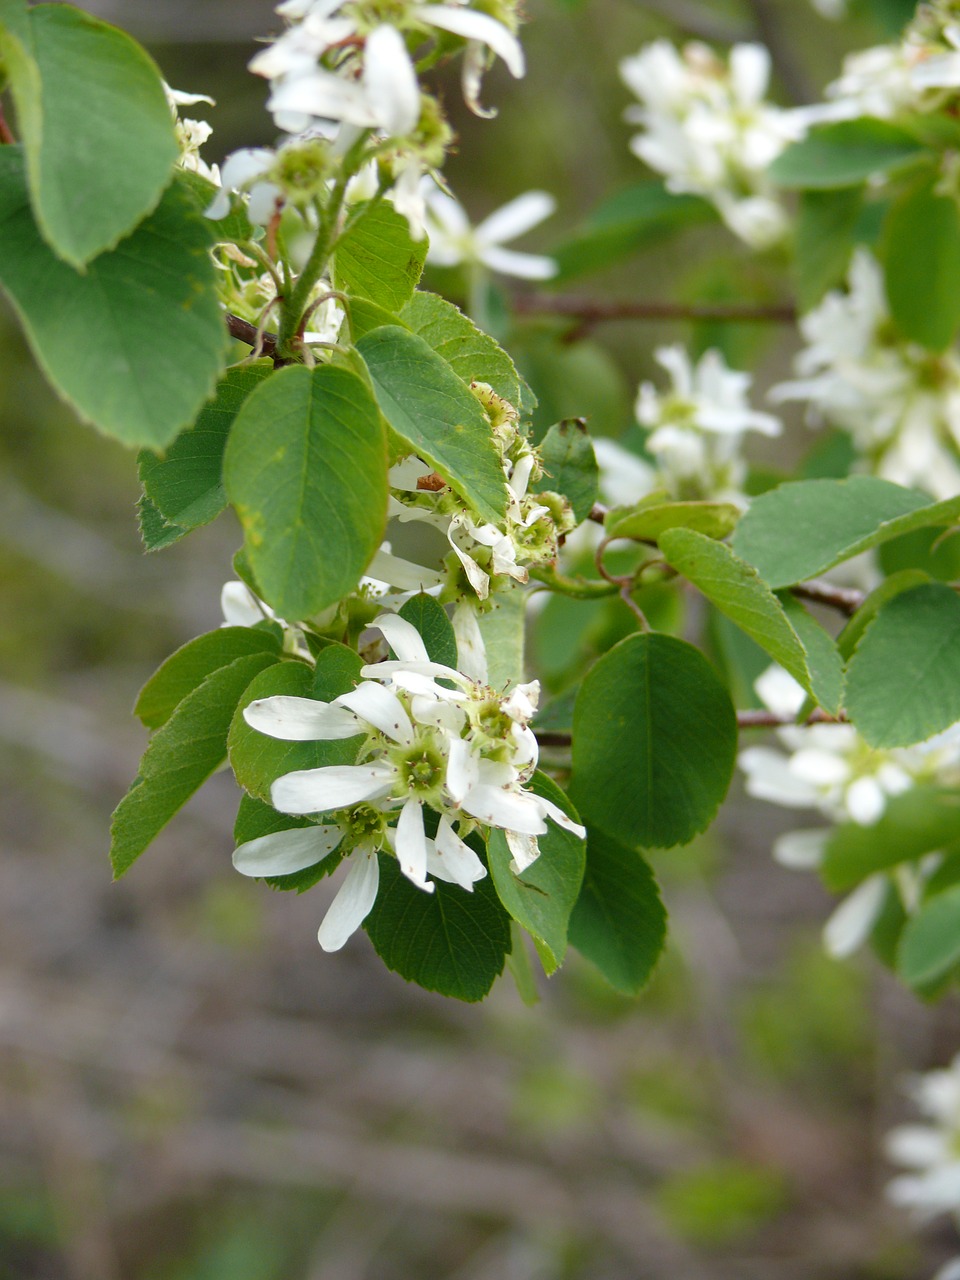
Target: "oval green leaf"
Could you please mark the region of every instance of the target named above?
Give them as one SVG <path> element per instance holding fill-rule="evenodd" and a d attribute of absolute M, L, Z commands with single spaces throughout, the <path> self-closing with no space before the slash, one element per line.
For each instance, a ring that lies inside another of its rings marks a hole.
<path fill-rule="evenodd" d="M 775 183 L 789 189 L 822 189 L 850 187 L 880 173 L 888 172 L 913 160 L 922 153 L 923 147 L 909 133 L 886 121 L 866 117 L 855 120 L 832 123 L 813 130 L 806 138 L 789 146 L 770 166 L 769 173 Z"/>
<path fill-rule="evenodd" d="M 954 886 L 927 902 L 915 916 L 907 920 L 901 936 L 897 957 L 897 968 L 901 977 L 911 986 L 920 987 L 944 976 L 960 962 L 960 886 Z"/>

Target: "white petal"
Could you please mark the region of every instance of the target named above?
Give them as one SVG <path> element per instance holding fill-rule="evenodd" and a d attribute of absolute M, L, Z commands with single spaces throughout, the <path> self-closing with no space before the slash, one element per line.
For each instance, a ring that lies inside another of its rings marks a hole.
<path fill-rule="evenodd" d="M 824 947 L 833 958 L 843 958 L 855 952 L 868 938 L 883 904 L 887 888 L 887 878 L 879 874 L 868 878 L 844 900 L 827 921 L 823 931 Z"/>
<path fill-rule="evenodd" d="M 783 866 L 798 870 L 814 870 L 821 864 L 826 843 L 830 833 L 829 828 L 795 830 L 781 835 L 774 841 L 772 852 L 774 859 Z"/>
<path fill-rule="evenodd" d="M 270 736 L 288 741 L 332 740 L 346 739 L 356 736 L 363 731 L 352 714 L 334 705 L 307 698 L 280 695 L 251 702 L 243 711 L 244 718 L 251 727 Z"/>
<path fill-rule="evenodd" d="M 504 834 L 512 856 L 510 868 L 515 874 L 520 874 L 537 860 L 540 854 L 537 837 L 518 833 L 514 831 L 507 830 Z"/>
<path fill-rule="evenodd" d="M 265 173 L 271 168 L 275 160 L 275 152 L 264 148 L 245 148 L 232 153 L 223 164 L 221 171 L 222 187 L 227 190 L 239 188 Z"/>
<path fill-rule="evenodd" d="M 446 574 L 440 571 L 429 569 L 415 563 L 393 555 L 381 548 L 375 554 L 368 567 L 368 574 L 372 577 L 381 580 L 402 591 L 415 591 L 442 585 L 446 580 Z"/>
<path fill-rule="evenodd" d="M 499 787 L 481 783 L 471 789 L 460 804 L 464 811 L 490 825 L 529 835 L 543 835 L 548 828 L 539 808 L 539 798 L 505 790 Z"/>
<path fill-rule="evenodd" d="M 949 1157 L 949 1140 L 946 1133 L 927 1125 L 903 1125 L 895 1128 L 887 1134 L 884 1145 L 886 1155 L 891 1161 L 919 1169 L 944 1162 Z"/>
<path fill-rule="evenodd" d="M 960 1256 L 950 1261 L 933 1276 L 931 1280 L 960 1280 Z"/>
<path fill-rule="evenodd" d="M 225 621 L 229 625 L 253 627 L 271 615 L 242 581 L 227 581 L 221 591 L 220 603 Z"/>
<path fill-rule="evenodd" d="M 344 880 L 321 924 L 318 933 L 319 944 L 327 953 L 339 950 L 362 923 L 373 907 L 379 886 L 379 867 L 377 853 L 370 849 L 357 848 L 350 860 L 350 867 Z"/>
<path fill-rule="evenodd" d="M 273 805 L 281 812 L 300 814 L 331 811 L 383 796 L 389 792 L 396 779 L 396 772 L 391 766 L 382 765 L 326 766 L 315 769 L 296 771 L 282 776 L 273 783 L 271 794 Z"/>
<path fill-rule="evenodd" d="M 586 836 L 586 828 L 574 820 L 559 807 L 551 801 L 541 796 L 535 796 L 536 803 L 543 814 L 564 829 L 576 835 L 583 840 Z"/>
<path fill-rule="evenodd" d="M 503 60 L 514 77 L 519 78 L 525 74 L 525 60 L 521 44 L 504 25 L 488 15 L 466 8 L 443 5 L 421 5 L 413 10 L 414 15 L 426 24 L 440 28 L 470 40 L 477 40 L 486 45 Z"/>
<path fill-rule="evenodd" d="M 357 82 L 349 81 L 328 71 L 319 68 L 310 74 L 276 85 L 268 101 L 268 107 L 271 112 L 301 114 L 311 117 L 345 121 L 363 128 L 374 128 L 379 122 L 364 86 Z"/>
<path fill-rule="evenodd" d="M 766 747 L 751 747 L 741 752 L 737 762 L 746 775 L 745 789 L 749 795 L 788 807 L 815 807 L 820 799 L 814 786 L 798 777 L 789 769 L 789 760 L 779 752 Z"/>
<path fill-rule="evenodd" d="M 311 867 L 336 849 L 343 837 L 343 830 L 337 825 L 313 826 L 276 832 L 244 843 L 233 852 L 233 866 L 242 874 L 254 877 L 283 876 Z"/>
<path fill-rule="evenodd" d="M 477 855 L 454 831 L 450 819 L 444 815 L 440 821 L 435 842 L 428 842 L 428 853 L 427 868 L 430 874 L 472 892 L 473 884 L 487 875 L 486 869 Z"/>
<path fill-rule="evenodd" d="M 265 182 L 254 185 L 250 191 L 247 210 L 250 221 L 265 227 L 276 211 L 278 202 L 283 200 L 283 194 L 280 188 L 271 183 Z"/>
<path fill-rule="evenodd" d="M 489 678 L 489 673 L 485 642 L 482 634 L 476 609 L 469 603 L 465 602 L 457 605 L 453 611 L 452 623 L 457 644 L 458 666 L 463 673 L 479 683 L 486 684 Z"/>
<path fill-rule="evenodd" d="M 886 794 L 876 778 L 869 776 L 857 778 L 846 790 L 844 798 L 847 809 L 853 821 L 863 826 L 870 826 L 877 822 L 886 808 Z"/>
<path fill-rule="evenodd" d="M 449 743 L 446 779 L 446 788 L 454 803 L 459 803 L 478 782 L 479 775 L 478 760 L 465 739 L 453 738 Z"/>
<path fill-rule="evenodd" d="M 403 805 L 396 825 L 395 846 L 398 861 L 403 874 L 419 887 L 431 892 L 434 886 L 426 881 L 427 867 L 427 843 L 424 830 L 422 804 L 414 797 L 410 797 Z"/>
<path fill-rule="evenodd" d="M 521 236 L 555 212 L 557 203 L 552 194 L 535 189 L 518 196 L 492 213 L 475 228 L 475 235 L 479 243 L 487 246 L 504 243 Z"/>
<path fill-rule="evenodd" d="M 382 685 L 368 680 L 354 690 L 335 699 L 336 704 L 348 708 L 392 740 L 404 744 L 411 743 L 414 735 L 412 725 L 404 707 L 397 697 Z"/>
<path fill-rule="evenodd" d="M 492 270 L 520 279 L 543 280 L 549 279 L 556 275 L 559 269 L 556 261 L 550 257 L 508 250 L 497 246 L 490 246 L 481 250 L 479 256 L 481 261 Z"/>
<path fill-rule="evenodd" d="M 416 127 L 420 114 L 420 89 L 416 73 L 402 37 L 394 27 L 382 24 L 367 37 L 364 53 L 363 82 L 378 125 L 391 135 L 406 135 Z"/>
<path fill-rule="evenodd" d="M 375 619 L 371 625 L 379 629 L 399 660 L 404 663 L 429 663 L 430 661 L 424 642 L 418 631 L 410 622 L 396 614 L 382 614 Z"/>

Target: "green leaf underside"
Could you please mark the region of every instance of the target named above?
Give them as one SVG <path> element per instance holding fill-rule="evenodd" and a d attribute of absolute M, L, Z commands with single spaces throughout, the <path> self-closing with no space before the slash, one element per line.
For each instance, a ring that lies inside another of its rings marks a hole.
<path fill-rule="evenodd" d="M 518 409 L 521 404 L 523 383 L 512 359 L 495 340 L 480 329 L 452 303 L 430 292 L 417 291 L 399 314 L 403 324 L 423 339 L 453 370 L 466 385 L 476 380 L 488 384 L 496 393 Z"/>
<path fill-rule="evenodd" d="M 257 387 L 243 404 L 235 420 L 224 456 L 225 488 L 244 528 L 246 556 L 265 599 L 285 618 L 309 618 L 353 591 L 382 539 L 386 520 L 387 491 L 387 448 L 382 419 L 362 380 L 344 368 L 327 365 L 310 370 L 301 365 L 284 368 Z"/>
<path fill-rule="evenodd" d="M 137 506 L 138 525 L 145 552 L 150 553 L 161 550 L 176 543 L 187 534 L 188 530 L 166 521 L 155 505 L 146 494 L 141 494 Z"/>
<path fill-rule="evenodd" d="M 728 694 L 708 660 L 692 645 L 663 634 L 633 634 L 616 645 L 593 666 L 582 682 L 574 713 L 572 798 L 586 822 L 629 847 L 667 847 L 688 842 L 710 823 L 727 791 L 734 767 L 737 736 L 736 716 Z"/>
<path fill-rule="evenodd" d="M 315 672 L 303 662 L 285 661 L 260 673 L 250 684 L 234 714 L 227 741 L 229 759 L 238 783 L 250 794 L 267 803 L 271 801 L 271 785 L 281 776 L 294 771 L 354 763 L 363 735 L 344 740 L 285 741 L 252 728 L 243 717 L 243 709 L 255 700 L 276 696 L 313 697 Z"/>
<path fill-rule="evenodd" d="M 919 987 L 944 976 L 960 962 L 960 884 L 945 891 L 924 904 L 916 915 L 907 920 L 901 936 L 897 954 L 897 968 L 900 975 L 909 985 Z"/>
<path fill-rule="evenodd" d="M 510 944 L 510 919 L 499 901 L 489 875 L 477 883 L 470 894 L 458 886 L 435 881 L 435 892 L 428 894 L 417 888 L 403 875 L 394 857 L 380 854 L 380 888 L 373 908 L 363 925 L 378 955 L 390 970 L 428 990 L 472 1003 L 483 999 L 502 970 Z"/>
<path fill-rule="evenodd" d="M 214 401 L 204 407 L 194 425 L 181 433 L 162 457 L 147 450 L 141 451 L 138 461 L 140 479 L 147 495 L 166 521 L 188 530 L 210 522 L 225 509 L 227 502 L 222 475 L 224 449 L 233 421 L 246 398 L 273 370 L 272 361 L 259 361 L 229 369 L 218 385 Z"/>
<path fill-rule="evenodd" d="M 737 557 L 726 545 L 689 529 L 678 528 L 664 532 L 660 539 L 660 546 L 669 563 L 798 681 L 808 692 L 812 692 L 812 683 L 808 669 L 805 650 L 778 599 L 760 578 L 753 567 Z"/>
<path fill-rule="evenodd" d="M 336 246 L 334 276 L 336 287 L 371 301 L 393 312 L 398 312 L 412 295 L 422 272 L 427 248 L 426 237 L 416 242 L 411 237 L 407 220 L 388 203 L 383 202 L 365 212 L 354 230 L 348 232 Z"/>
<path fill-rule="evenodd" d="M 495 689 L 505 689 L 507 685 L 524 682 L 525 673 L 526 599 L 522 590 L 512 588 L 497 594 L 496 604 L 479 616 L 479 626 L 486 650 L 488 671 L 488 684 Z"/>
<path fill-rule="evenodd" d="M 281 642 L 276 629 L 229 626 L 204 634 L 190 641 L 168 657 L 140 691 L 133 712 L 147 728 L 156 729 L 164 724 L 182 700 L 215 671 L 241 658 L 261 653 L 280 655 Z"/>
<path fill-rule="evenodd" d="M 78 268 L 114 246 L 156 207 L 180 152 L 158 70 L 144 50 L 125 33 L 69 5 L 41 4 L 30 9 L 30 52 L 40 79 L 19 75 L 14 65 L 12 81 L 26 153 L 29 186 L 34 212 L 42 234 L 56 255 Z M 32 99 L 25 110 L 20 109 L 26 95 Z"/>
<path fill-rule="evenodd" d="M 626 995 L 637 995 L 648 981 L 665 942 L 666 932 L 666 915 L 652 870 L 640 854 L 591 828 L 588 832 L 586 868 L 582 888 L 570 920 L 569 943 L 595 965 L 614 988 Z"/>
<path fill-rule="evenodd" d="M 960 840 L 960 799 L 955 792 L 919 787 L 888 799 L 884 813 L 877 822 L 867 827 L 848 821 L 830 832 L 821 869 L 825 885 L 834 892 L 845 892 L 876 872 L 886 870 L 903 862 L 913 861 L 931 852 L 956 846 Z"/>
<path fill-rule="evenodd" d="M 807 669 L 810 676 L 809 690 L 822 708 L 832 715 L 837 715 L 842 708 L 844 689 L 844 664 L 836 642 L 816 619 L 807 610 L 801 602 L 787 592 L 781 592 L 778 597 L 789 622 L 793 628 L 805 651 Z"/>
<path fill-rule="evenodd" d="M 734 530 L 741 515 L 740 510 L 732 504 L 696 501 L 671 502 L 660 499 L 646 499 L 633 506 L 614 508 L 607 513 L 604 522 L 606 534 L 610 537 L 644 540 L 658 540 L 663 533 L 676 528 L 685 528 L 715 539 L 725 538 Z"/>
<path fill-rule="evenodd" d="M 234 828 L 234 838 L 237 846 L 264 836 L 291 829 L 310 827 L 313 823 L 310 818 L 278 813 L 268 804 L 248 794 L 242 793 Z M 312 866 L 288 875 L 263 877 L 264 883 L 277 890 L 303 893 L 334 871 L 342 860 L 342 855 L 337 849 Z"/>
<path fill-rule="evenodd" d="M 444 609 L 434 598 L 423 593 L 418 593 L 405 603 L 399 611 L 400 616 L 413 625 L 422 638 L 430 660 L 457 669 L 458 665 L 457 643 L 453 627 Z"/>
<path fill-rule="evenodd" d="M 225 759 L 228 728 L 235 709 L 249 683 L 261 670 L 277 661 L 273 654 L 256 654 L 241 658 L 213 672 L 182 701 L 168 721 L 155 733 L 143 757 L 138 777 L 113 814 L 111 860 L 116 879 L 125 873 L 180 808 Z"/>
<path fill-rule="evenodd" d="M 370 372 L 378 404 L 391 428 L 443 477 L 485 520 L 496 523 L 503 521 L 506 508 L 506 489 L 503 473 L 487 420 L 478 402 L 445 361 L 432 350 L 423 338 L 398 327 L 390 326 L 372 331 L 356 344 Z"/>
<path fill-rule="evenodd" d="M 499 899 L 510 915 L 540 943 L 538 950 L 548 976 L 558 969 L 565 957 L 570 916 L 579 895 L 585 864 L 585 841 L 548 820 L 548 832 L 538 838 L 540 857 L 518 876 L 510 868 L 512 857 L 503 832 L 496 828 L 491 830 L 487 845 L 489 868 Z M 576 820 L 578 815 L 562 790 L 545 775 L 538 771 L 530 781 L 530 789 L 555 803 Z"/>
<path fill-rule="evenodd" d="M 841 284 L 846 274 L 854 242 L 857 225 L 863 206 L 863 186 L 851 186 L 828 191 L 803 191 L 799 201 L 794 243 L 795 251 L 794 273 L 799 309 L 804 313 L 816 305 L 828 290 Z"/>
<path fill-rule="evenodd" d="M 935 194 L 930 183 L 908 191 L 894 203 L 885 220 L 882 249 L 887 297 L 893 318 L 904 335 L 933 351 L 942 351 L 951 343 L 960 321 L 960 212 L 954 199 Z"/>
<path fill-rule="evenodd" d="M 592 442 L 582 420 L 568 419 L 550 427 L 540 445 L 544 473 L 534 487 L 535 492 L 555 491 L 567 498 L 578 523 L 586 519 L 598 498 L 599 470 Z"/>
<path fill-rule="evenodd" d="M 960 497 L 931 504 L 927 496 L 874 477 L 860 476 L 844 479 L 823 479 L 788 483 L 755 498 L 737 526 L 732 542 L 733 550 L 757 569 L 763 579 L 774 589 L 807 580 L 862 552 L 917 528 L 953 523 L 960 514 Z"/>
<path fill-rule="evenodd" d="M 19 147 L 0 147 L 0 281 L 22 319 L 32 350 L 53 385 L 84 420 L 129 445 L 164 449 L 194 418 L 215 385 L 229 342 L 215 292 L 215 271 L 208 253 L 210 232 L 175 186 L 168 189 L 155 212 L 115 249 L 96 258 L 81 275 L 53 255 L 40 236 L 29 207 Z"/>
<path fill-rule="evenodd" d="M 926 739 L 960 720 L 960 599 L 948 585 L 931 583 L 907 590 L 882 606 L 866 629 L 847 667 L 846 704 L 851 719 L 867 742 L 876 747 L 904 746 Z"/>
<path fill-rule="evenodd" d="M 789 189 L 821 189 L 850 187 L 878 173 L 889 172 L 918 156 L 924 150 L 912 136 L 896 126 L 879 119 L 865 118 L 828 124 L 814 130 L 804 139 L 789 146 L 770 166 L 769 173 L 774 182 Z"/>

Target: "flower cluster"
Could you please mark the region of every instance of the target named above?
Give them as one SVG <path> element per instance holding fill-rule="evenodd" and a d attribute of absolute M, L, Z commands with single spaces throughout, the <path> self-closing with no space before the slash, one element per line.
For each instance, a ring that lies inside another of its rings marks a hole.
<path fill-rule="evenodd" d="M 701 195 L 713 203 L 730 229 L 749 245 L 761 248 L 781 240 L 788 226 L 787 216 L 765 174 L 772 162 L 789 143 L 803 136 L 807 126 L 803 115 L 774 106 L 764 100 L 770 76 L 770 53 L 760 44 L 739 44 L 732 48 L 727 65 L 702 43 L 689 43 L 680 51 L 663 39 L 650 44 L 620 63 L 621 78 L 642 103 L 627 110 L 626 119 L 643 127 L 630 143 L 635 154 L 654 170 L 665 175 L 669 191 Z"/>
<path fill-rule="evenodd" d="M 376 0 L 289 0 L 277 10 L 290 23 L 284 32 L 250 62 L 251 70 L 270 81 L 269 109 L 278 128 L 291 136 L 276 150 L 260 148 L 236 151 L 223 166 L 223 196 L 210 209 L 210 216 L 221 217 L 229 206 L 229 189 L 249 191 L 251 219 L 264 224 L 284 202 L 307 208 L 338 174 L 344 156 L 366 137 L 374 140 L 370 155 L 376 159 L 380 186 L 409 221 L 415 235 L 422 236 L 425 210 L 421 179 L 441 165 L 453 135 L 437 98 L 422 91 L 410 50 L 431 41 L 436 58 L 458 47 L 463 50 L 463 88 L 468 105 L 479 114 L 487 114 L 479 104 L 480 77 L 489 59 L 499 55 L 515 77 L 524 75 L 524 56 L 516 37 L 517 17 L 510 0 L 495 5 L 495 15 L 459 1 L 443 4 L 399 3 L 387 9 Z"/>
<path fill-rule="evenodd" d="M 803 317 L 799 325 L 807 344 L 795 360 L 799 379 L 778 385 L 770 394 L 775 401 L 802 400 L 809 406 L 809 419 L 814 423 L 824 420 L 850 432 L 861 458 L 861 467 L 903 486 L 918 485 L 942 499 L 960 491 L 960 359 L 956 352 L 933 353 L 899 336 L 890 322 L 880 266 L 866 250 L 859 250 L 851 263 L 848 292 L 831 291 L 818 306 Z"/>
<path fill-rule="evenodd" d="M 887 1157 L 910 1170 L 892 1180 L 887 1186 L 887 1195 L 892 1203 L 910 1210 L 922 1221 L 943 1213 L 951 1213 L 960 1224 L 960 1054 L 948 1068 L 914 1076 L 908 1081 L 907 1090 L 915 1105 L 930 1123 L 897 1126 L 888 1134 L 886 1144 Z M 960 1273 L 960 1260 L 954 1260 L 934 1280 L 955 1280 Z"/>
<path fill-rule="evenodd" d="M 672 385 L 665 394 L 646 381 L 640 387 L 635 410 L 638 422 L 650 432 L 645 446 L 655 463 L 650 489 L 663 489 L 671 498 L 724 500 L 746 505 L 742 490 L 748 468 L 742 454 L 743 434 L 752 430 L 771 437 L 779 434 L 782 425 L 775 416 L 751 409 L 746 396 L 753 379 L 746 373 L 729 369 L 719 351 L 709 349 L 694 366 L 682 346 L 661 347 L 654 353 L 659 364 L 669 373 Z"/>
<path fill-rule="evenodd" d="M 538 745 L 529 723 L 536 709 L 540 687 L 534 682 L 500 695 L 447 666 L 430 661 L 420 634 L 400 616 L 382 615 L 375 622 L 398 658 L 362 668 L 363 683 L 329 703 L 295 697 L 275 697 L 253 702 L 243 710 L 246 721 L 260 732 L 287 741 L 362 739 L 355 762 L 293 772 L 276 779 L 270 798 L 280 813 L 325 816 L 324 823 L 268 835 L 239 846 L 234 859 L 238 871 L 253 876 L 287 875 L 314 865 L 334 853 L 351 859 L 350 869 L 320 927 L 319 941 L 326 951 L 339 949 L 372 909 L 379 886 L 378 852 L 395 855 L 403 874 L 422 891 L 433 892 L 432 876 L 469 890 L 487 871 L 465 838 L 475 831 L 502 829 L 519 873 L 539 856 L 538 837 L 547 832 L 547 818 L 583 838 L 586 831 L 556 806 L 525 787 L 538 761 Z M 427 810 L 438 818 L 435 834 L 427 835 Z"/>
<path fill-rule="evenodd" d="M 164 90 L 174 122 L 176 135 L 180 148 L 179 166 L 188 172 L 195 172 L 217 186 L 221 182 L 217 166 L 210 166 L 199 156 L 200 149 L 214 132 L 208 122 L 180 117 L 179 108 L 203 103 L 213 106 L 215 101 L 207 95 L 189 93 L 173 89 L 165 83 Z"/>
<path fill-rule="evenodd" d="M 785 807 L 815 809 L 832 822 L 850 821 L 869 827 L 882 817 L 890 798 L 920 784 L 955 786 L 960 782 L 960 732 L 955 728 L 908 749 L 880 750 L 868 747 L 851 724 L 828 724 L 803 727 L 789 724 L 776 732 L 787 753 L 764 746 L 749 747 L 738 756 L 748 794 Z M 917 908 L 926 878 L 941 861 L 936 853 L 915 864 L 905 863 L 889 872 L 869 876 L 838 908 L 825 926 L 824 944 L 833 956 L 852 954 L 869 935 L 891 889 L 898 894 L 905 911 Z M 773 855 L 781 864 L 797 869 L 815 869 L 821 862 L 830 832 L 828 827 L 791 831 L 774 841 Z M 806 699 L 803 689 L 780 667 L 771 667 L 755 684 L 763 704 L 783 718 L 796 717 Z"/>

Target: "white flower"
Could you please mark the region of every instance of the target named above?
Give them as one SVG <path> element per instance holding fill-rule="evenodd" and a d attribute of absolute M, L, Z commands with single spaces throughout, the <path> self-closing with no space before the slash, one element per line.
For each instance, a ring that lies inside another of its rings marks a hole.
<path fill-rule="evenodd" d="M 893 1179 L 887 1186 L 887 1196 L 894 1204 L 911 1210 L 921 1222 L 948 1211 L 960 1222 L 960 1054 L 948 1068 L 913 1077 L 908 1081 L 908 1091 L 918 1109 L 932 1123 L 897 1126 L 888 1135 L 886 1145 L 888 1158 L 912 1171 Z"/>
<path fill-rule="evenodd" d="M 644 127 L 629 144 L 636 155 L 653 169 L 665 175 L 669 191 L 701 195 L 713 202 L 729 227 L 750 246 L 763 248 L 782 238 L 789 224 L 765 171 L 788 144 L 803 136 L 807 126 L 801 114 L 777 108 L 764 101 L 770 73 L 770 55 L 764 46 L 753 44 L 734 45 L 726 67 L 704 44 L 688 43 L 680 53 L 667 41 L 654 42 L 620 64 L 621 77 L 643 105 L 627 109 L 626 120 Z"/>
<path fill-rule="evenodd" d="M 265 148 L 243 148 L 231 154 L 222 166 L 221 175 L 221 189 L 204 213 L 206 217 L 216 220 L 229 215 L 231 205 L 230 191 L 243 191 L 249 193 L 247 213 L 251 221 L 260 225 L 266 225 L 270 221 L 283 198 L 281 189 L 265 177 L 274 167 L 276 156 L 272 150 Z"/>
<path fill-rule="evenodd" d="M 825 420 L 850 432 L 860 456 L 859 467 L 906 487 L 917 485 L 941 499 L 960 493 L 960 359 L 953 350 L 937 355 L 897 336 L 889 318 L 880 266 L 867 251 L 860 249 L 851 261 L 848 292 L 833 291 L 801 319 L 800 328 L 807 345 L 796 358 L 797 379 L 773 387 L 770 398 L 776 402 L 802 400 L 808 403 L 808 421 Z"/>
<path fill-rule="evenodd" d="M 343 842 L 351 846 L 345 851 L 357 861 L 325 918 L 320 940 L 327 949 L 341 945 L 369 911 L 377 894 L 376 850 L 394 852 L 403 874 L 422 890 L 434 891 L 428 874 L 470 889 L 487 871 L 462 837 L 478 826 L 502 828 L 519 870 L 538 857 L 537 837 L 547 832 L 547 818 L 583 837 L 586 831 L 560 809 L 523 786 L 537 765 L 537 744 L 528 722 L 536 708 L 537 684 L 521 686 L 505 696 L 497 695 L 453 669 L 430 661 L 417 630 L 397 615 L 383 615 L 375 621 L 398 658 L 362 668 L 363 683 L 330 702 L 280 696 L 253 702 L 243 712 L 253 729 L 290 741 L 335 740 L 365 735 L 357 763 L 325 766 L 282 775 L 271 787 L 273 807 L 286 814 L 330 814 L 334 819 L 315 828 L 264 837 L 237 850 L 238 868 L 249 875 L 283 874 L 312 865 Z M 436 837 L 426 836 L 424 806 L 440 815 Z"/>
<path fill-rule="evenodd" d="M 164 82 L 163 88 L 174 122 L 180 150 L 179 166 L 185 170 L 197 173 L 215 185 L 220 184 L 218 167 L 209 165 L 199 156 L 200 147 L 211 137 L 213 131 L 209 123 L 188 118 L 180 119 L 179 106 L 201 104 L 216 105 L 210 96 L 174 90 Z"/>
<path fill-rule="evenodd" d="M 473 228 L 460 202 L 430 182 L 425 195 L 427 214 L 426 226 L 430 241 L 427 261 L 438 266 L 450 267 L 466 263 L 479 263 L 498 273 L 523 279 L 544 280 L 556 275 L 557 263 L 549 257 L 507 250 L 502 246 L 533 228 L 555 211 L 557 201 L 545 191 L 530 191 L 510 201 Z"/>

